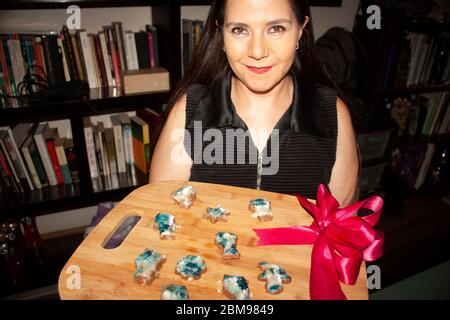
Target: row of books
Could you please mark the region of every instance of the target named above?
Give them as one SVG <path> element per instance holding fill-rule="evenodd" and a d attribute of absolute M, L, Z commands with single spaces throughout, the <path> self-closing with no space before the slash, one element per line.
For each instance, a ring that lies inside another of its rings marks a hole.
<path fill-rule="evenodd" d="M 90 174 L 94 192 L 105 190 L 116 189 L 125 186 L 137 185 L 145 182 L 150 163 L 150 140 L 152 135 L 156 134 L 155 130 L 160 122 L 160 115 L 148 107 L 138 111 L 136 116 L 130 116 L 126 113 L 111 115 L 109 123 L 101 121 L 94 122 L 88 117 L 84 118 L 84 128 L 85 138 Z"/>
<path fill-rule="evenodd" d="M 409 111 L 404 115 L 408 117 L 406 132 L 411 136 L 428 136 L 443 135 L 450 132 L 450 92 L 438 92 L 436 93 L 425 93 L 418 95 L 413 95 L 409 98 L 410 106 Z"/>
<path fill-rule="evenodd" d="M 198 20 L 182 19 L 182 37 L 183 59 L 183 63 L 182 65 L 184 70 L 196 46 L 197 46 L 204 31 L 204 21 Z"/>
<path fill-rule="evenodd" d="M 418 190 L 426 185 L 431 185 L 441 178 L 437 172 L 442 170 L 436 170 L 440 165 L 442 155 L 448 154 L 448 145 L 446 150 L 445 148 L 445 144 L 429 143 L 418 143 L 399 148 L 397 148 L 392 151 L 391 166 L 396 173 L 406 185 L 408 188 Z"/>
<path fill-rule="evenodd" d="M 54 186 L 62 184 L 72 184 L 79 181 L 79 176 L 76 163 L 76 158 L 72 139 L 59 137 L 58 133 L 56 128 L 52 128 L 46 123 L 20 123 L 12 128 L 8 127 L 0 131 L 0 190 L 5 191 L 20 192 L 41 189 L 47 186 Z"/>
<path fill-rule="evenodd" d="M 156 28 L 150 24 L 145 26 L 145 31 L 134 32 L 123 30 L 121 22 L 114 22 L 110 25 L 104 26 L 99 33 L 88 33 L 85 29 L 71 31 L 64 25 L 60 34 L 52 33 L 46 35 L 18 34 L 0 35 L 0 94 L 8 96 L 16 96 L 21 93 L 19 86 L 28 71 L 32 74 L 31 78 L 36 82 L 33 86 L 33 91 L 39 91 L 40 84 L 58 85 L 73 80 L 84 80 L 88 83 L 90 88 L 122 86 L 121 76 L 124 71 L 159 67 L 158 33 Z M 18 102 L 13 99 L 2 99 L 4 107 L 18 107 Z"/>
<path fill-rule="evenodd" d="M 397 35 L 390 45 L 388 62 L 386 66 L 384 82 L 384 87 L 399 87 L 421 85 L 436 85 L 449 83 L 450 79 L 450 39 L 446 37 L 420 33 L 406 32 L 402 32 Z"/>

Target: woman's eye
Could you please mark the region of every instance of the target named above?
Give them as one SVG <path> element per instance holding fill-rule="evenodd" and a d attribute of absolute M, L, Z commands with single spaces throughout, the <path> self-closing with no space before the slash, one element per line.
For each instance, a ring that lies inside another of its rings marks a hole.
<path fill-rule="evenodd" d="M 278 26 L 274 26 L 270 29 L 271 33 L 280 33 L 286 30 L 285 27 L 284 27 L 280 25 L 276 25 Z"/>
<path fill-rule="evenodd" d="M 241 35 L 245 33 L 245 30 L 239 27 L 236 27 L 232 29 L 231 32 L 236 35 Z"/>

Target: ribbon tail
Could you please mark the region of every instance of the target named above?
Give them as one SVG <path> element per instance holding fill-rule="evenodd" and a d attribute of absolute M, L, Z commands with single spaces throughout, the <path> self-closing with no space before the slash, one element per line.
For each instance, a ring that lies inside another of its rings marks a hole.
<path fill-rule="evenodd" d="M 319 234 L 312 251 L 312 257 L 310 275 L 310 300 L 346 300 L 346 297 L 340 286 L 339 279 L 328 243 L 326 231 Z"/>
<path fill-rule="evenodd" d="M 308 227 L 283 227 L 281 228 L 253 229 L 253 230 L 259 238 L 256 246 L 275 245 L 302 245 L 313 244 L 317 237 L 317 233 Z"/>

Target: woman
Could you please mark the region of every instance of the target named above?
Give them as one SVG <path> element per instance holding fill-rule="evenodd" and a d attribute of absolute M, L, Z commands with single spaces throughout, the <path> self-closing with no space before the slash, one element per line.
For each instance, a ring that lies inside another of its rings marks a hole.
<path fill-rule="evenodd" d="M 346 205 L 356 200 L 359 163 L 354 131 L 344 97 L 328 75 L 314 50 L 314 41 L 309 9 L 304 0 L 216 0 L 212 5 L 202 38 L 177 89 L 169 102 L 168 116 L 154 151 L 150 171 L 150 183 L 163 180 L 187 180 L 225 184 L 291 194 L 300 194 L 314 199 L 319 183 L 325 183 L 341 205 Z"/>

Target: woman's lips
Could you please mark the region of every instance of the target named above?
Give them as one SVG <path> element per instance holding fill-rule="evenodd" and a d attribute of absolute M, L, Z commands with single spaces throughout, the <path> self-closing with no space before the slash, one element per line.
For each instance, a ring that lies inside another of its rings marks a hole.
<path fill-rule="evenodd" d="M 250 66 L 246 66 L 249 70 L 253 72 L 258 74 L 262 74 L 267 72 L 273 67 L 271 66 L 267 67 L 263 67 L 259 68 Z"/>

